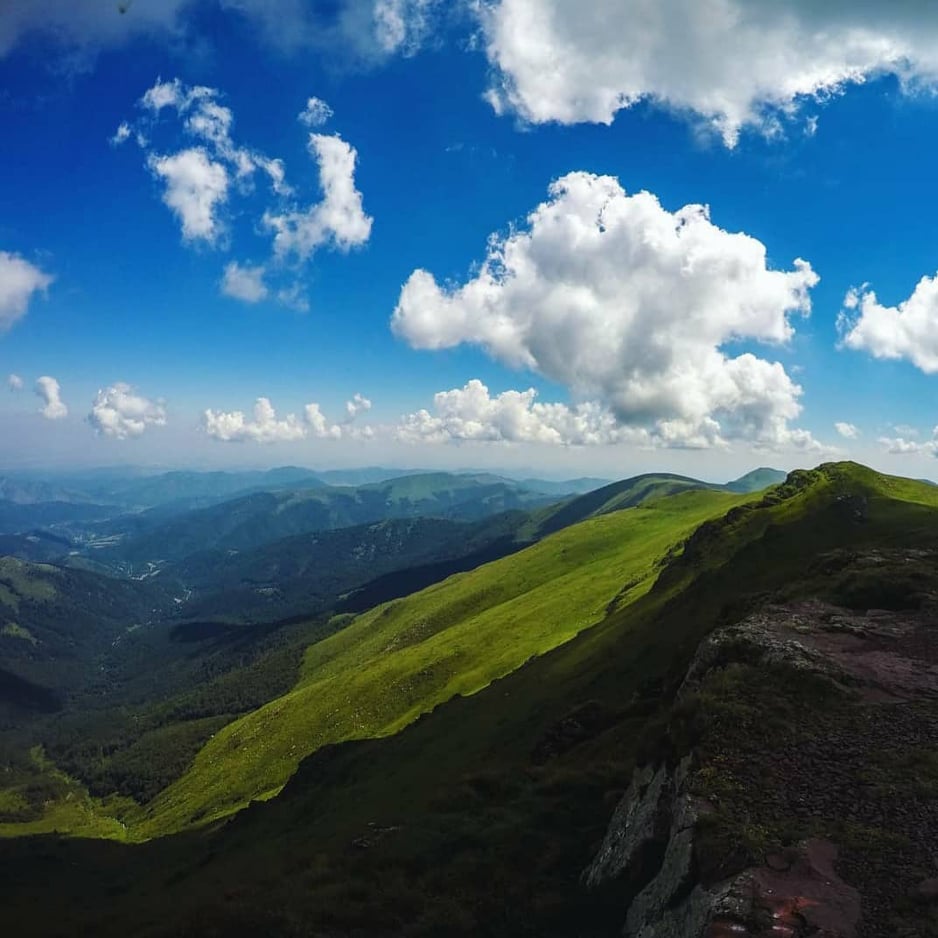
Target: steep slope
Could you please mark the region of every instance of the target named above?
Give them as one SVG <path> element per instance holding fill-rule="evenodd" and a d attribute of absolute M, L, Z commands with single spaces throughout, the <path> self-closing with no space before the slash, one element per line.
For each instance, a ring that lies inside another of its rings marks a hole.
<path fill-rule="evenodd" d="M 402 594 L 416 573 L 411 569 L 430 565 L 438 569 L 448 563 L 465 569 L 523 547 L 515 539 L 515 532 L 526 516 L 518 511 L 473 523 L 421 518 L 388 520 L 371 524 L 288 537 L 249 551 L 219 550 L 196 553 L 165 571 L 179 577 L 191 593 L 185 607 L 187 617 L 254 623 L 303 614 L 311 615 L 336 604 L 338 597 L 383 577 Z"/>
<path fill-rule="evenodd" d="M 290 693 L 220 731 L 196 759 L 190 771 L 148 806 L 143 831 L 151 835 L 227 814 L 255 798 L 274 795 L 304 756 L 326 744 L 354 738 L 392 733 L 455 694 L 471 694 L 530 659 L 561 644 L 602 619 L 612 606 L 639 598 L 653 583 L 656 562 L 703 520 L 739 503 L 743 497 L 700 491 L 660 500 L 652 507 L 614 513 L 567 529 L 519 553 L 455 577 L 403 600 L 379 607 L 308 651 L 299 683 Z"/>
<path fill-rule="evenodd" d="M 156 609 L 167 602 L 168 598 L 159 587 L 118 580 L 87 572 L 22 561 L 11 557 L 0 557 L 0 668 L 3 673 L 46 689 L 60 701 L 98 671 L 101 655 L 127 631 L 151 621 Z M 16 704 L 16 694 L 9 695 L 0 684 L 0 703 Z"/>
<path fill-rule="evenodd" d="M 653 499 L 695 489 L 707 489 L 720 490 L 719 486 L 711 485 L 692 478 L 666 473 L 652 473 L 641 475 L 609 484 L 554 506 L 533 512 L 530 522 L 522 530 L 523 534 L 533 538 L 542 536 L 587 519 L 642 504 Z"/>
<path fill-rule="evenodd" d="M 71 910 L 69 928 L 96 934 L 190 935 L 217 933 L 407 935 L 619 935 L 633 901 L 656 875 L 660 853 L 598 890 L 580 880 L 602 846 L 607 826 L 636 766 L 674 765 L 708 737 L 723 744 L 712 753 L 735 758 L 734 739 L 752 732 L 760 753 L 778 761 L 768 780 L 784 786 L 798 734 L 826 724 L 826 706 L 842 689 L 804 696 L 796 674 L 763 670 L 758 658 L 743 656 L 748 671 L 713 669 L 715 684 L 696 707 L 672 706 L 702 640 L 715 628 L 746 619 L 769 601 L 791 603 L 813 596 L 862 611 L 886 599 L 895 606 L 938 591 L 932 552 L 938 547 L 938 500 L 919 486 L 846 465 L 793 475 L 781 491 L 708 524 L 662 570 L 652 590 L 613 611 L 603 622 L 468 697 L 455 697 L 393 736 L 327 747 L 305 761 L 279 797 L 245 811 L 226 827 L 130 847 L 74 841 L 6 841 L 0 849 L 11 875 L 0 884 L 6 919 L 26 935 L 58 934 L 62 907 Z M 857 936 L 928 935 L 934 916 L 914 863 L 902 861 L 903 841 L 891 836 L 888 811 L 857 826 L 852 846 L 873 874 L 889 869 L 875 897 L 862 893 L 861 908 L 892 916 L 886 932 L 877 917 L 859 922 Z M 739 842 L 782 867 L 774 829 L 763 835 L 765 817 L 732 787 L 743 760 L 735 762 L 719 796 L 749 833 Z M 877 809 L 909 803 L 916 775 L 902 759 L 892 774 L 888 758 L 871 766 Z M 858 768 L 835 742 L 803 753 L 853 792 Z M 697 780 L 722 783 L 724 763 L 715 762 Z M 811 813 L 791 836 L 814 833 Z M 930 729 L 918 745 L 935 751 L 936 737 Z M 838 871 L 850 887 L 859 888 L 857 874 Z M 676 906 L 696 885 L 685 879 L 686 891 L 672 897 Z M 830 787 L 808 787 L 811 797 Z M 717 826 L 710 846 L 722 843 Z"/>
<path fill-rule="evenodd" d="M 393 735 L 324 747 L 306 759 L 278 797 L 253 805 L 228 824 L 133 846 L 51 838 L 0 842 L 0 860 L 10 872 L 0 883 L 5 919 L 18 934 L 183 935 L 258 933 L 288 938 L 303 934 L 616 936 L 647 886 L 674 910 L 697 889 L 767 865 L 774 875 L 815 871 L 861 895 L 856 938 L 934 934 L 935 911 L 926 848 L 934 817 L 933 758 L 938 746 L 934 697 L 865 701 L 867 691 L 881 693 L 874 675 L 830 686 L 763 654 L 779 648 L 776 625 L 763 632 L 770 642 L 719 642 L 723 630 L 808 603 L 823 614 L 801 619 L 792 640 L 803 646 L 860 639 L 856 661 L 907 662 L 894 675 L 928 675 L 938 613 L 938 495 L 932 487 L 842 464 L 792 474 L 784 486 L 704 523 L 661 565 L 653 586 L 631 602 L 617 603 L 601 622 L 468 696 L 451 698 Z M 723 807 L 714 821 L 689 820 L 703 847 L 671 893 L 660 878 L 662 855 L 681 858 L 670 846 L 671 808 L 659 818 L 664 836 L 641 861 L 591 889 L 581 874 L 592 868 L 636 769 L 649 768 L 679 792 L 687 778 Z M 780 896 L 793 902 L 758 913 L 797 912 L 785 925 L 790 936 L 804 936 L 806 902 L 816 893 L 803 889 Z M 656 504 L 589 522 L 589 526 L 651 511 Z M 723 933 L 745 934 L 751 923 L 730 920 Z M 725 653 L 709 655 L 701 644 L 710 634 Z M 698 760 L 678 778 L 673 771 L 690 755 Z M 862 740 L 867 719 L 883 729 Z M 696 938 L 703 933 L 672 929 L 669 933 Z M 340 719 L 350 705 L 334 701 Z"/>

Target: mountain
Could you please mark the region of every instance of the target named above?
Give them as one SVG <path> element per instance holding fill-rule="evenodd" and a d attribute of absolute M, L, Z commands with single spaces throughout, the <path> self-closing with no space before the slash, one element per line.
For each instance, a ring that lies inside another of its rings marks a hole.
<path fill-rule="evenodd" d="M 180 827 L 197 820 L 210 820 L 260 797 L 269 797 L 290 777 L 300 759 L 323 744 L 395 731 L 456 693 L 472 693 L 536 655 L 557 646 L 598 621 L 618 603 L 642 594 L 651 584 L 657 559 L 704 519 L 741 502 L 741 498 L 718 493 L 696 492 L 660 503 L 656 510 L 618 513 L 577 525 L 525 550 L 369 612 L 307 652 L 297 685 L 287 694 L 226 728 L 200 753 L 190 770 L 147 808 L 143 829 L 151 833 Z M 341 701 L 355 700 L 352 710 L 343 710 Z"/>
<path fill-rule="evenodd" d="M 505 559 L 374 611 L 310 647 L 293 690 L 216 734 L 179 782 L 150 803 L 151 834 L 188 820 L 200 824 L 289 774 L 280 795 L 253 803 L 227 823 L 135 844 L 54 837 L 0 841 L 0 857 L 11 874 L 0 885 L 6 920 L 23 935 L 59 934 L 66 908 L 70 931 L 100 934 L 331 934 L 564 935 L 761 933 L 763 919 L 792 935 L 933 934 L 936 751 L 933 625 L 938 608 L 938 498 L 933 487 L 875 473 L 853 464 L 830 464 L 789 478 L 761 497 L 692 490 L 586 521 Z M 316 749 L 303 760 L 291 746 Z"/>
<path fill-rule="evenodd" d="M 415 590 L 422 571 L 429 571 L 432 583 L 449 573 L 469 568 L 524 547 L 514 536 L 526 517 L 520 510 L 471 523 L 431 518 L 406 518 L 291 536 L 250 550 L 213 550 L 196 553 L 165 569 L 162 575 L 180 578 L 188 597 L 183 610 L 188 618 L 223 619 L 232 622 L 266 621 L 320 611 L 364 589 L 367 595 L 401 595 Z M 364 596 L 353 603 L 361 609 Z"/>
<path fill-rule="evenodd" d="M 783 482 L 786 477 L 786 473 L 775 469 L 763 467 L 750 471 L 737 479 L 725 484 L 725 488 L 729 491 L 744 493 L 758 491 Z"/>
<path fill-rule="evenodd" d="M 119 580 L 83 571 L 26 562 L 10 557 L 0 558 L 0 707 L 30 710 L 30 700 L 46 700 L 52 710 L 62 706 L 67 696 L 89 680 L 98 678 L 99 659 L 126 631 L 147 625 L 167 598 L 158 587 Z M 22 696 L 25 686 L 32 688 L 28 699 Z"/>
<path fill-rule="evenodd" d="M 611 480 L 591 477 L 582 477 L 574 479 L 555 481 L 532 478 L 524 478 L 520 484 L 530 490 L 559 497 L 584 494 L 596 489 L 610 484 Z"/>
<path fill-rule="evenodd" d="M 423 517 L 473 521 L 507 511 L 547 504 L 554 498 L 527 490 L 519 484 L 495 476 L 425 473 L 352 488 L 336 487 L 259 492 L 156 523 L 141 532 L 130 536 L 109 553 L 112 558 L 136 564 L 149 561 L 177 560 L 206 549 L 225 550 L 248 550 L 291 536 L 394 519 Z"/>

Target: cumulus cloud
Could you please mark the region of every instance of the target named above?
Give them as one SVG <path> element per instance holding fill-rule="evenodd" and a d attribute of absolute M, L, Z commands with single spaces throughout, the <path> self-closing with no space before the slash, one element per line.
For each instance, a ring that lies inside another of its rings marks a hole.
<path fill-rule="evenodd" d="M 128 383 L 119 382 L 98 391 L 93 402 L 91 411 L 87 418 L 88 422 L 99 434 L 118 439 L 125 439 L 142 435 L 148 426 L 162 426 L 166 424 L 166 412 L 164 403 L 160 400 L 151 400 L 141 395 Z"/>
<path fill-rule="evenodd" d="M 112 146 L 120 146 L 130 138 L 132 134 L 130 125 L 126 121 L 122 121 L 119 125 L 113 136 L 109 139 Z"/>
<path fill-rule="evenodd" d="M 225 442 L 235 442 L 252 441 L 262 443 L 267 443 L 299 440 L 306 436 L 307 429 L 293 413 L 279 420 L 269 398 L 261 397 L 256 400 L 252 420 L 241 411 L 223 412 L 206 409 L 203 416 L 203 422 L 206 433 L 215 439 Z"/>
<path fill-rule="evenodd" d="M 295 208 L 283 213 L 267 212 L 263 221 L 274 233 L 274 251 L 280 257 L 294 255 L 301 260 L 306 260 L 319 248 L 326 245 L 345 251 L 365 243 L 370 236 L 372 220 L 364 211 L 362 195 L 355 185 L 356 150 L 338 135 L 309 134 L 309 151 L 318 163 L 320 181 L 323 197 L 321 201 L 304 209 Z"/>
<path fill-rule="evenodd" d="M 494 75 L 487 97 L 498 112 L 512 111 L 529 122 L 612 122 L 617 112 L 644 100 L 693 115 L 714 129 L 732 147 L 745 125 L 771 134 L 806 101 L 819 102 L 849 86 L 883 74 L 897 75 L 907 87 L 934 84 L 938 75 L 938 9 L 931 4 L 880 0 L 858 3 L 799 0 L 758 4 L 744 0 L 597 0 L 585 5 L 577 0 L 494 0 L 478 4 L 484 47 Z"/>
<path fill-rule="evenodd" d="M 206 409 L 203 415 L 203 424 L 205 431 L 210 437 L 223 442 L 246 442 L 269 443 L 297 441 L 310 436 L 321 439 L 369 438 L 374 434 L 371 427 L 352 427 L 350 423 L 358 413 L 370 407 L 370 401 L 357 394 L 349 404 L 356 404 L 357 410 L 344 425 L 332 423 L 323 413 L 318 403 L 310 403 L 304 406 L 302 418 L 290 413 L 281 418 L 267 397 L 260 397 L 256 400 L 252 416 L 248 416 L 242 411 L 223 412 Z"/>
<path fill-rule="evenodd" d="M 7 380 L 9 391 L 14 392 L 22 390 L 24 386 L 24 381 L 19 375 L 12 373 L 8 376 Z"/>
<path fill-rule="evenodd" d="M 53 281 L 53 276 L 44 273 L 41 269 L 27 261 L 20 254 L 0 251 L 0 333 L 4 332 L 25 315 L 33 295 L 39 292 L 44 292 Z"/>
<path fill-rule="evenodd" d="M 846 422 L 837 422 L 833 425 L 839 435 L 847 439 L 856 439 L 860 434 L 859 429 L 853 424 Z"/>
<path fill-rule="evenodd" d="M 333 110 L 326 102 L 319 98 L 315 97 L 310 97 L 307 101 L 306 105 L 303 110 L 298 115 L 298 120 L 309 128 L 319 127 L 326 123 L 334 114 Z"/>
<path fill-rule="evenodd" d="M 68 408 L 61 398 L 61 388 L 59 383 L 55 378 L 48 376 L 42 376 L 37 379 L 34 390 L 43 402 L 43 407 L 39 410 L 43 417 L 50 420 L 64 419 L 68 414 Z"/>
<path fill-rule="evenodd" d="M 886 453 L 897 455 L 921 455 L 934 456 L 938 455 L 938 426 L 933 430 L 932 439 L 920 441 L 903 437 L 880 437 L 878 441 Z"/>
<path fill-rule="evenodd" d="M 568 446 L 596 446 L 626 444 L 648 448 L 666 447 L 695 449 L 726 445 L 716 425 L 693 429 L 678 421 L 651 429 L 621 424 L 610 410 L 596 401 L 582 402 L 574 406 L 558 403 L 541 403 L 536 400 L 538 392 L 532 387 L 524 391 L 508 390 L 491 397 L 488 387 L 477 379 L 472 379 L 463 388 L 439 392 L 434 397 L 434 413 L 424 409 L 402 417 L 395 431 L 396 438 L 406 442 L 446 443 L 467 441 L 501 443 L 533 443 Z M 755 447 L 773 449 L 784 448 L 815 453 L 828 452 L 805 430 L 786 430 L 781 438 Z"/>
<path fill-rule="evenodd" d="M 865 351 L 880 359 L 905 359 L 927 374 L 938 373 L 938 274 L 934 277 L 923 277 L 908 298 L 895 306 L 886 306 L 880 303 L 875 292 L 866 286 L 847 291 L 838 323 L 844 347 Z"/>
<path fill-rule="evenodd" d="M 461 287 L 441 287 L 427 270 L 415 270 L 403 286 L 391 328 L 415 348 L 440 349 L 471 342 L 510 367 L 534 370 L 568 387 L 577 400 L 594 400 L 622 426 L 645 430 L 659 443 L 676 446 L 721 445 L 736 438 L 758 445 L 803 448 L 816 445 L 808 434 L 789 425 L 801 412 L 801 389 L 780 365 L 747 352 L 731 357 L 722 346 L 738 340 L 783 344 L 794 332 L 788 317 L 810 313 L 809 289 L 819 280 L 807 262 L 797 259 L 791 271 L 769 270 L 764 245 L 746 234 L 726 232 L 713 224 L 705 207 L 693 204 L 669 213 L 650 192 L 627 195 L 615 178 L 580 172 L 567 175 L 550 186 L 550 197 L 528 216 L 526 228 L 490 238 L 487 254 L 477 273 Z"/>
<path fill-rule="evenodd" d="M 216 214 L 227 199 L 228 189 L 228 174 L 224 166 L 212 160 L 203 148 L 191 148 L 169 156 L 149 156 L 148 165 L 152 172 L 166 183 L 163 201 L 177 216 L 181 222 L 183 239 L 189 241 L 201 239 L 212 244 L 224 229 Z"/>
<path fill-rule="evenodd" d="M 440 6 L 440 0 L 375 0 L 373 8 L 374 26 L 374 35 L 380 49 L 387 54 L 398 53 L 405 55 L 412 55 L 418 50 L 431 28 L 434 10 Z"/>
<path fill-rule="evenodd" d="M 488 387 L 477 379 L 472 379 L 462 388 L 439 392 L 434 397 L 434 414 L 425 409 L 403 417 L 396 429 L 397 438 L 407 442 L 428 442 L 437 443 L 469 441 L 574 445 L 597 445 L 627 442 L 650 445 L 652 435 L 641 429 L 620 426 L 613 415 L 596 403 L 586 403 L 573 407 L 558 403 L 541 403 L 536 401 L 537 391 L 531 387 L 525 391 L 509 390 L 491 397 Z"/>
<path fill-rule="evenodd" d="M 305 405 L 304 416 L 307 426 L 314 437 L 338 439 L 343 436 L 343 428 L 339 425 L 330 423 L 322 412 L 320 407 L 316 402 Z"/>
<path fill-rule="evenodd" d="M 144 94 L 138 102 L 146 117 L 132 124 L 124 121 L 111 139 L 112 144 L 121 144 L 132 136 L 147 155 L 147 166 L 165 185 L 163 200 L 181 221 L 184 239 L 215 243 L 223 230 L 218 213 L 228 200 L 232 182 L 236 182 L 241 189 L 249 189 L 251 179 L 258 170 L 265 175 L 272 190 L 278 195 L 287 196 L 292 191 L 285 181 L 285 170 L 282 161 L 235 143 L 232 134 L 234 119 L 231 109 L 221 103 L 219 90 L 203 86 L 189 86 L 177 79 L 166 81 L 159 79 Z M 156 121 L 164 110 L 171 110 L 181 120 L 186 136 L 197 144 L 168 154 L 157 153 L 150 144 L 147 120 Z"/>
<path fill-rule="evenodd" d="M 372 401 L 360 393 L 355 393 L 352 398 L 345 403 L 346 410 L 349 420 L 353 420 L 360 414 L 369 411 L 372 406 Z"/>
<path fill-rule="evenodd" d="M 265 299 L 269 292 L 264 282 L 265 269 L 263 265 L 256 266 L 244 265 L 239 265 L 235 260 L 226 265 L 221 284 L 221 292 L 233 298 L 249 303 L 256 303 Z"/>
<path fill-rule="evenodd" d="M 309 134 L 308 149 L 318 166 L 320 201 L 307 205 L 297 204 L 294 189 L 288 184 L 284 162 L 234 140 L 234 116 L 218 89 L 158 79 L 137 102 L 144 115 L 132 123 L 122 123 L 112 141 L 119 144 L 132 137 L 145 153 L 148 169 L 164 184 L 163 200 L 180 221 L 184 241 L 227 247 L 224 212 L 228 204 L 255 191 L 254 181 L 258 174 L 265 178 L 272 195 L 255 230 L 272 234 L 272 261 L 255 267 L 229 262 L 219 283 L 223 293 L 246 302 L 258 302 L 271 294 L 282 304 L 299 310 L 309 309 L 301 284 L 296 279 L 297 269 L 321 248 L 347 251 L 368 241 L 373 220 L 364 212 L 362 193 L 355 187 L 356 150 L 337 134 Z M 158 152 L 151 142 L 151 134 L 166 111 L 178 119 L 187 145 L 174 152 Z M 299 119 L 312 126 L 332 116 L 332 110 L 320 99 L 310 98 Z"/>

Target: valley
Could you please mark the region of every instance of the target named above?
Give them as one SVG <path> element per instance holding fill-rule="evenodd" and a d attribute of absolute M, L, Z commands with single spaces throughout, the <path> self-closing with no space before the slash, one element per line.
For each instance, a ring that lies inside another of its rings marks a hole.
<path fill-rule="evenodd" d="M 313 539 L 343 535 L 353 556 L 370 526 L 293 537 L 280 547 L 283 576 L 308 581 L 316 614 L 259 624 L 172 618 L 174 600 L 156 590 L 164 573 L 137 581 L 6 558 L 2 578 L 8 621 L 3 633 L 6 720 L 2 734 L 6 782 L 0 794 L 0 856 L 14 873 L 4 888 L 4 906 L 26 934 L 60 934 L 38 907 L 39 870 L 57 871 L 56 902 L 73 905 L 76 926 L 100 934 L 197 934 L 245 927 L 269 934 L 433 934 L 514 933 L 612 935 L 622 928 L 665 928 L 668 890 L 707 897 L 733 889 L 779 855 L 805 872 L 826 861 L 798 853 L 804 843 L 834 844 L 870 922 L 927 923 L 930 907 L 888 896 L 864 878 L 858 836 L 892 857 L 906 834 L 888 822 L 900 796 L 931 831 L 930 652 L 938 592 L 938 488 L 842 463 L 790 474 L 781 485 L 750 493 L 670 477 L 638 477 L 545 507 L 493 516 L 491 523 L 442 520 L 442 544 L 459 524 L 486 544 L 485 523 L 512 542 L 500 556 L 358 613 L 341 612 L 338 587 L 315 607 L 316 584 L 331 551 L 302 566 Z M 870 814 L 846 829 L 837 820 L 849 796 L 835 787 L 810 810 L 779 807 L 800 795 L 766 762 L 764 790 L 750 776 L 767 725 L 781 746 L 806 746 L 836 767 L 846 711 L 885 694 L 909 709 L 915 749 L 896 761 L 868 757 L 883 827 Z M 882 644 L 897 628 L 887 616 L 911 623 L 896 678 L 855 670 L 849 678 L 801 647 L 828 648 L 831 627 Z M 86 601 L 100 628 L 86 644 L 58 650 L 37 612 L 75 592 L 93 598 L 106 582 L 116 590 L 106 603 L 116 625 Z M 694 843 L 670 842 L 667 812 L 635 842 L 614 831 L 622 811 L 641 811 L 652 778 L 668 780 L 659 798 L 698 804 Z M 725 901 L 679 908 L 696 923 L 756 921 L 766 906 L 764 898 L 727 916 Z M 128 630 L 119 594 L 148 607 L 157 617 Z M 921 861 L 902 865 L 902 895 L 917 888 Z M 673 855 L 666 875 L 647 857 Z M 53 685 L 66 696 L 42 696 Z"/>

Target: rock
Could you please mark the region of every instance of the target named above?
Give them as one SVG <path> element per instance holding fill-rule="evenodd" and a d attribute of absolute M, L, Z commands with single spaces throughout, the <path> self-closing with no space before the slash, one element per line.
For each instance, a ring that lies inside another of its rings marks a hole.
<path fill-rule="evenodd" d="M 654 878 L 633 901 L 627 914 L 625 935 L 660 934 L 656 932 L 648 932 L 649 926 L 662 920 L 663 915 L 673 904 L 675 899 L 693 888 L 695 824 L 700 816 L 694 798 L 685 792 L 682 775 L 686 776 L 687 757 L 675 774 L 675 792 L 671 807 L 672 820 L 669 839 L 659 871 Z M 688 928 L 688 922 L 696 920 L 699 912 L 696 902 L 692 909 L 683 910 L 678 918 L 684 928 Z M 678 933 L 689 935 L 693 931 L 684 931 Z"/>
<path fill-rule="evenodd" d="M 671 789 L 671 777 L 664 765 L 656 770 L 651 765 L 635 770 L 629 787 L 616 808 L 601 846 L 589 867 L 584 871 L 582 878 L 589 887 L 596 887 L 616 879 L 628 868 L 634 871 L 647 861 L 647 854 L 667 837 L 670 814 L 668 802 Z"/>

